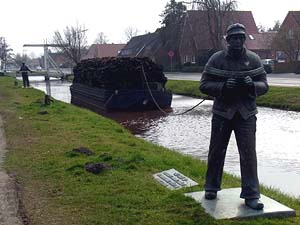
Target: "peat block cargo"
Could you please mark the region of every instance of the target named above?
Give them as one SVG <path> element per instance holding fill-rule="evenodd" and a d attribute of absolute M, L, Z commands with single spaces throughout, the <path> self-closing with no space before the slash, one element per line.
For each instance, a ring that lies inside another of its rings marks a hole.
<path fill-rule="evenodd" d="M 164 75 L 161 67 L 156 64 L 148 58 L 121 58 L 111 57 L 109 58 L 82 60 L 74 69 L 74 78 L 73 83 L 70 88 L 71 92 L 71 102 L 76 105 L 87 107 L 95 111 L 108 110 L 136 110 L 164 108 L 169 108 L 172 100 L 172 93 L 168 90 L 164 89 L 167 79 Z"/>

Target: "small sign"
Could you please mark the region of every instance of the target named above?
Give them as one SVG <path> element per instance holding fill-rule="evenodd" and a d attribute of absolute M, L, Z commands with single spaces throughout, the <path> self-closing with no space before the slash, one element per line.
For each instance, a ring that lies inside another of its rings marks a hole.
<path fill-rule="evenodd" d="M 161 184 L 166 187 L 172 190 L 180 189 L 181 188 L 185 187 L 189 187 L 198 185 L 198 183 L 192 180 L 174 169 L 170 169 L 170 170 L 163 171 L 159 173 L 157 173 L 153 175 L 156 180 Z"/>
<path fill-rule="evenodd" d="M 173 51 L 169 51 L 168 53 L 169 57 L 173 58 L 172 57 L 174 56 L 174 52 Z"/>

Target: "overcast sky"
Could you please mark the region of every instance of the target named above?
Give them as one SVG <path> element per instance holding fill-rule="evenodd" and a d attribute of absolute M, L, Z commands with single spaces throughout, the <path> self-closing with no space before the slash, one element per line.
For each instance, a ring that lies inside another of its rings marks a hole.
<path fill-rule="evenodd" d="M 1 0 L 1 14 L 0 36 L 5 37 L 8 44 L 14 49 L 14 53 L 21 53 L 25 52 L 30 55 L 33 52 L 38 55 L 42 53 L 42 49 L 32 48 L 22 48 L 23 44 L 31 44 L 44 43 L 47 39 L 50 43 L 55 30 L 63 31 L 66 26 L 73 26 L 77 23 L 85 26 L 87 30 L 88 44 L 92 44 L 96 37 L 97 33 L 102 32 L 106 35 L 110 43 L 124 43 L 125 39 L 124 30 L 129 27 L 137 28 L 142 35 L 146 32 L 152 32 L 160 26 L 160 15 L 169 0 L 53 0 L 49 1 L 39 0 Z M 300 0 L 239 0 L 239 9 L 252 11 L 257 25 L 261 25 L 267 27 L 273 27 L 274 21 L 278 20 L 282 22 L 288 12 L 300 10 Z"/>

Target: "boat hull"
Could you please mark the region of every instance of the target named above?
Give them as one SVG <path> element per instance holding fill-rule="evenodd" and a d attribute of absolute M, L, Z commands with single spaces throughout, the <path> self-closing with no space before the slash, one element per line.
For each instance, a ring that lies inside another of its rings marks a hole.
<path fill-rule="evenodd" d="M 133 110 L 154 109 L 158 109 L 157 105 L 161 108 L 170 108 L 172 100 L 172 93 L 169 91 L 162 88 L 160 90 L 144 89 L 129 89 L 111 90 L 93 87 L 88 86 L 80 84 L 74 84 L 70 87 L 71 95 L 71 103 L 91 109 L 96 111 L 99 110 Z"/>

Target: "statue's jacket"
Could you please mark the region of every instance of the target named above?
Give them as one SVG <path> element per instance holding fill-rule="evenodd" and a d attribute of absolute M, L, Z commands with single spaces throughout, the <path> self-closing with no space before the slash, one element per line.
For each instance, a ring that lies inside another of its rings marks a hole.
<path fill-rule="evenodd" d="M 244 49 L 242 55 L 239 57 L 234 57 L 227 49 L 217 52 L 213 55 L 211 57 L 207 63 L 201 77 L 200 84 L 200 91 L 205 94 L 214 97 L 213 112 L 227 119 L 232 119 L 236 112 L 239 112 L 244 119 L 247 119 L 257 113 L 256 97 L 263 95 L 268 91 L 268 85 L 266 77 L 266 73 L 260 60 L 259 56 L 245 48 Z M 243 78 L 249 75 L 252 79 L 254 84 L 252 88 L 245 87 L 242 83 L 233 91 L 229 93 L 224 88 L 226 82 L 228 78 L 236 78 L 238 81 L 243 79 Z"/>

